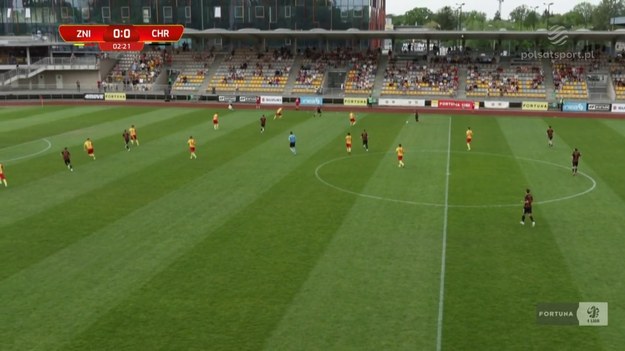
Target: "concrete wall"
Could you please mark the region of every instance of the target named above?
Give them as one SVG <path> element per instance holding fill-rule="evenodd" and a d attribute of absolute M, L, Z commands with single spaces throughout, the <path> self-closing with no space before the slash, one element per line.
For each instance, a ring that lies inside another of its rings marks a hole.
<path fill-rule="evenodd" d="M 19 86 L 27 88 L 32 86 L 32 89 L 39 89 L 54 90 L 58 89 L 59 85 L 57 85 L 57 76 L 59 76 L 58 80 L 62 85 L 62 90 L 76 90 L 76 80 L 80 81 L 81 90 L 97 90 L 97 82 L 100 78 L 100 71 L 82 71 L 58 70 L 56 71 L 45 71 L 29 79 L 23 79 L 19 81 Z"/>

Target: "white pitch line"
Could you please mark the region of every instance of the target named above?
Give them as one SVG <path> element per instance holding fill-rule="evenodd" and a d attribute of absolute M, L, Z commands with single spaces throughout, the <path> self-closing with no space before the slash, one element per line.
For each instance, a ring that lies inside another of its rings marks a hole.
<path fill-rule="evenodd" d="M 339 191 L 351 194 L 357 196 L 376 200 L 422 206 L 458 208 L 495 208 L 518 207 L 519 203 L 501 204 L 468 205 L 456 204 L 451 204 L 424 202 L 397 199 L 368 194 L 361 193 L 342 188 L 328 182 L 321 177 L 319 173 L 322 168 L 331 163 L 346 159 L 351 159 L 362 156 L 368 156 L 376 154 L 391 154 L 394 152 L 373 152 L 365 154 L 340 157 L 325 162 L 319 165 L 315 170 L 315 177 L 325 185 Z M 597 186 L 596 180 L 586 173 L 579 171 L 578 174 L 586 178 L 591 182 L 591 186 L 586 190 L 573 194 L 561 197 L 533 202 L 538 205 L 553 203 L 573 199 L 587 194 L 593 191 Z M 530 162 L 540 163 L 563 169 L 568 171 L 570 167 L 546 161 L 522 157 L 516 157 L 511 155 L 507 155 L 483 152 L 472 151 L 470 155 L 484 155 L 496 157 L 507 157 Z M 442 150 L 417 150 L 414 152 L 435 153 L 446 153 Z M 466 154 L 466 150 L 460 153 Z M 453 154 L 458 151 L 452 151 Z"/>
<path fill-rule="evenodd" d="M 450 116 L 449 120 L 447 153 L 446 172 L 444 207 L 444 215 L 442 239 L 441 267 L 440 280 L 439 295 L 438 316 L 437 327 L 436 350 L 440 351 L 442 347 L 442 334 L 443 322 L 444 302 L 445 282 L 446 260 L 447 235 L 448 227 L 449 194 L 450 167 L 451 149 L 451 130 L 452 120 Z"/>
<path fill-rule="evenodd" d="M 48 139 L 44 138 L 40 140 L 44 140 L 47 144 L 46 148 L 42 150 L 38 151 L 34 153 L 6 160 L 2 160 L 2 162 L 8 162 L 20 160 L 29 158 L 34 157 L 43 153 L 47 151 L 51 148 L 52 144 L 51 143 Z"/>

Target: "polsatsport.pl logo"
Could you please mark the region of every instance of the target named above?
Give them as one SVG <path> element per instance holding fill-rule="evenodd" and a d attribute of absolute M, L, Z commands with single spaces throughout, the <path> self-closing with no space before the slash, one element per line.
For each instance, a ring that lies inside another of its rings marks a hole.
<path fill-rule="evenodd" d="M 521 60 L 539 60 L 543 59 L 558 60 L 595 60 L 594 52 L 577 52 L 555 51 L 530 51 L 526 52 L 521 52 Z"/>

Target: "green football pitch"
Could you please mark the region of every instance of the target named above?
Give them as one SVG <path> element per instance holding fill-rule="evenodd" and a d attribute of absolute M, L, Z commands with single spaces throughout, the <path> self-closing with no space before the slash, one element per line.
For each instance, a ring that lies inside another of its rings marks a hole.
<path fill-rule="evenodd" d="M 625 224 L 625 120 L 424 115 L 417 124 L 409 114 L 362 113 L 352 128 L 345 113 L 326 112 L 319 119 L 306 112 L 287 111 L 282 120 L 273 120 L 272 110 L 220 111 L 220 130 L 213 130 L 211 108 L 118 107 L 92 106 L 0 107 L 0 161 L 4 164 L 8 187 L 0 186 L 0 350 L 621 350 L 625 342 L 625 273 L 623 266 Z M 609 302 L 609 327 L 538 326 L 535 313 L 538 302 Z M 536 226 L 520 225 L 525 188 L 533 191 Z M 125 151 L 121 132 L 135 124 L 141 145 Z M 577 146 L 582 154 L 578 176 L 570 174 L 571 152 Z M 59 151 L 68 146 L 75 170 L 71 173 L 64 165 Z M 89 159 L 81 145 L 87 137 L 94 141 L 96 160 Z M 190 161 L 186 141 L 191 134 L 197 141 L 197 159 Z M 405 168 L 399 168 L 394 150 L 400 142 L 405 148 Z M 475 132 L 471 151 L 466 150 L 464 135 L 469 125 Z M 549 149 L 545 132 L 549 124 L 555 129 L 555 146 Z M 290 152 L 287 138 L 291 130 L 297 137 L 297 156 Z M 352 156 L 345 152 L 345 133 L 355 136 Z M 370 136 L 368 152 L 362 148 L 359 135 L 365 128 Z M 262 111 L 268 115 L 267 130 L 261 135 L 258 120 Z"/>

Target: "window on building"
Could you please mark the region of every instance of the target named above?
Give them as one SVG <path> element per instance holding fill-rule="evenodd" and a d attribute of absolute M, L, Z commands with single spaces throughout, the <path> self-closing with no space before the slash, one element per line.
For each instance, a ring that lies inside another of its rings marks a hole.
<path fill-rule="evenodd" d="M 171 6 L 164 6 L 163 9 L 163 18 L 165 23 L 171 23 L 173 20 L 173 10 Z"/>
<path fill-rule="evenodd" d="M 83 20 L 85 21 L 89 21 L 90 17 L 90 12 L 89 7 L 83 7 L 81 10 L 81 15 Z"/>
<path fill-rule="evenodd" d="M 143 17 L 143 23 L 150 23 L 151 17 L 151 9 L 148 7 L 143 7 L 142 11 Z"/>
<path fill-rule="evenodd" d="M 291 18 L 291 6 L 285 6 L 285 18 Z"/>
<path fill-rule="evenodd" d="M 185 23 L 191 23 L 192 15 L 191 16 L 192 11 L 191 10 L 191 6 L 185 6 Z"/>
<path fill-rule="evenodd" d="M 62 7 L 61 10 L 61 16 L 63 20 L 65 20 L 69 19 L 70 15 L 69 14 L 69 8 L 65 7 Z"/>
<path fill-rule="evenodd" d="M 244 17 L 244 15 L 243 6 L 235 6 L 234 9 L 234 17 L 237 19 L 243 19 Z"/>
<path fill-rule="evenodd" d="M 122 20 L 128 20 L 130 17 L 130 9 L 128 6 L 125 6 L 121 7 L 121 16 Z"/>
<path fill-rule="evenodd" d="M 291 39 L 287 38 L 288 39 L 285 39 L 284 44 L 285 46 L 289 46 L 293 43 L 291 43 Z"/>
<path fill-rule="evenodd" d="M 363 10 L 362 8 L 358 8 L 353 10 L 353 17 L 356 18 L 362 18 L 363 16 Z"/>
<path fill-rule="evenodd" d="M 219 6 L 215 6 L 214 9 L 214 18 L 221 18 L 221 7 Z"/>
<path fill-rule="evenodd" d="M 110 23 L 111 15 L 110 11 L 110 7 L 106 6 L 103 6 L 101 12 L 102 10 L 102 19 L 104 23 Z"/>
<path fill-rule="evenodd" d="M 265 17 L 264 10 L 264 6 L 255 6 L 255 17 L 258 18 L 263 18 Z"/>
<path fill-rule="evenodd" d="M 349 11 L 347 7 L 342 7 L 341 10 L 341 18 L 345 19 L 348 18 L 349 14 Z"/>

